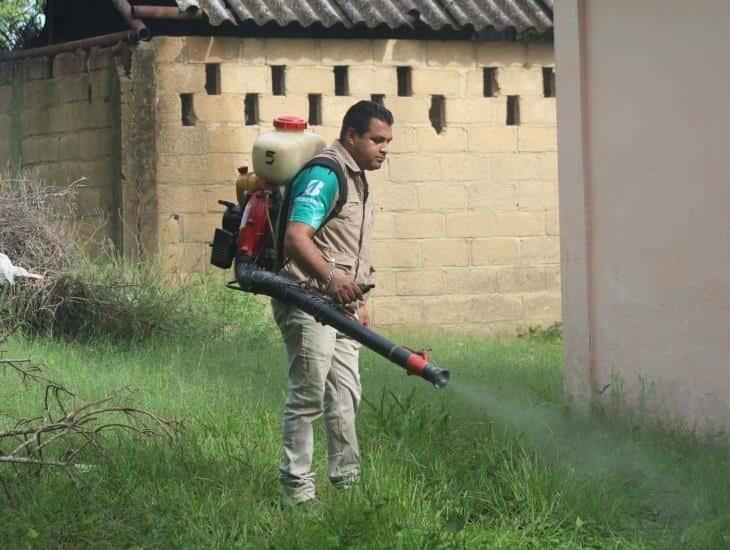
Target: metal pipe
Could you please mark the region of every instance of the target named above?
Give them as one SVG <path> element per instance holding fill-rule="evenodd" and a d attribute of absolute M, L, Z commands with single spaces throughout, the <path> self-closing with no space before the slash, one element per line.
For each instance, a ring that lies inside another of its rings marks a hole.
<path fill-rule="evenodd" d="M 70 51 L 98 46 L 102 47 L 112 45 L 122 41 L 134 43 L 140 40 L 139 34 L 134 30 L 129 30 L 58 44 L 36 48 L 18 50 L 9 52 L 0 52 L 0 61 L 10 60 L 14 60 L 58 54 Z"/>
<path fill-rule="evenodd" d="M 149 40 L 150 36 L 150 32 L 143 21 L 133 15 L 132 8 L 128 0 L 112 0 L 112 3 L 124 19 L 130 28 L 138 34 L 139 40 Z"/>
<path fill-rule="evenodd" d="M 132 8 L 132 15 L 137 18 L 144 19 L 171 20 L 199 20 L 203 19 L 203 13 L 199 9 L 192 7 L 185 11 L 180 11 L 177 7 L 171 6 L 148 5 L 142 6 L 133 5 Z"/>

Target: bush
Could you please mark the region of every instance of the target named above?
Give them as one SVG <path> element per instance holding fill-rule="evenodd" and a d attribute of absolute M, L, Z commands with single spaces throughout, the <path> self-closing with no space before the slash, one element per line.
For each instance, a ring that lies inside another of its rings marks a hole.
<path fill-rule="evenodd" d="M 17 327 L 29 334 L 48 334 L 71 339 L 107 338 L 112 340 L 131 341 L 158 336 L 195 336 L 214 338 L 233 335 L 267 341 L 269 336 L 276 333 L 264 302 L 253 296 L 227 290 L 219 277 L 198 275 L 174 280 L 155 262 L 131 263 L 120 259 L 111 246 L 102 246 L 93 258 L 79 246 L 73 226 L 75 195 L 73 187 L 61 191 L 24 177 L 0 179 L 0 252 L 6 253 L 13 262 L 45 276 L 41 281 L 22 280 L 14 286 L 0 286 L 0 328 L 7 330 Z"/>

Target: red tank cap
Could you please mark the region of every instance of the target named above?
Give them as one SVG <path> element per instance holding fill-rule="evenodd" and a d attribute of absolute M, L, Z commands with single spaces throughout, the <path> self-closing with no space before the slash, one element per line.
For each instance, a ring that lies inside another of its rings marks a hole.
<path fill-rule="evenodd" d="M 291 130 L 303 130 L 308 127 L 307 122 L 303 119 L 299 117 L 292 115 L 282 115 L 276 117 L 273 122 L 274 127 L 282 129 Z"/>

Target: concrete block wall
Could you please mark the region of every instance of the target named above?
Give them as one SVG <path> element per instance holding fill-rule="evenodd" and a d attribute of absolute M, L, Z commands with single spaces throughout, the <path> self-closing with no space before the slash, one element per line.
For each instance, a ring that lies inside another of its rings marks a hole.
<path fill-rule="evenodd" d="M 221 216 L 217 199 L 232 199 L 237 166 L 250 163 L 250 151 L 257 134 L 270 130 L 273 116 L 290 113 L 308 119 L 308 94 L 321 94 L 322 124 L 312 128 L 329 142 L 337 136 L 344 111 L 354 102 L 378 93 L 395 116 L 394 139 L 386 167 L 368 175 L 379 206 L 375 246 L 376 288 L 370 305 L 377 326 L 423 325 L 491 332 L 513 332 L 519 325 L 548 324 L 560 320 L 560 291 L 555 99 L 543 96 L 543 67 L 554 67 L 552 44 L 488 43 L 389 40 L 249 39 L 207 37 L 153 38 L 156 53 L 158 140 L 157 178 L 160 246 L 167 266 L 189 270 L 205 270 L 208 260 L 207 243 Z M 429 116 L 432 94 L 445 98 L 445 125 L 440 134 L 433 128 Z M 260 122 L 246 126 L 243 104 L 247 93 L 258 94 Z M 335 96 L 334 66 L 348 66 L 350 96 Z M 412 96 L 398 96 L 397 70 L 401 66 L 411 67 Z M 285 65 L 285 95 L 272 95 L 272 66 Z M 206 91 L 206 64 L 219 64 L 219 94 Z M 192 94 L 195 125 L 183 125 L 181 94 Z M 507 96 L 519 96 L 519 124 L 507 125 Z M 496 90 L 493 97 L 483 97 L 484 68 L 496 70 Z"/>
<path fill-rule="evenodd" d="M 115 192 L 119 177 L 114 168 L 116 155 L 114 113 L 115 94 L 113 90 L 114 62 L 109 50 L 94 49 L 76 53 L 65 53 L 50 57 L 42 57 L 0 64 L 0 167 L 12 171 L 22 167 L 49 184 L 63 187 L 77 181 L 78 213 L 82 230 L 98 237 L 113 237 L 114 230 Z"/>

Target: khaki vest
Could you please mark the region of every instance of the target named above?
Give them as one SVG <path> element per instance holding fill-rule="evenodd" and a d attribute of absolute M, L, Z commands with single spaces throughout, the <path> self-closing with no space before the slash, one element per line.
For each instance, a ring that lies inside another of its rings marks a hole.
<path fill-rule="evenodd" d="M 333 266 L 353 276 L 358 283 L 370 283 L 373 271 L 372 262 L 372 238 L 375 208 L 365 175 L 345 148 L 336 140 L 332 145 L 325 149 L 315 157 L 327 157 L 339 163 L 347 180 L 348 191 L 347 200 L 339 213 L 316 232 L 313 240 L 321 252 L 324 259 Z M 305 273 L 294 261 L 290 260 L 281 270 L 281 274 L 318 288 L 319 283 Z M 338 201 L 336 195 L 333 205 Z"/>

